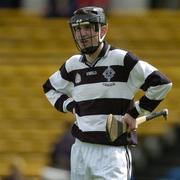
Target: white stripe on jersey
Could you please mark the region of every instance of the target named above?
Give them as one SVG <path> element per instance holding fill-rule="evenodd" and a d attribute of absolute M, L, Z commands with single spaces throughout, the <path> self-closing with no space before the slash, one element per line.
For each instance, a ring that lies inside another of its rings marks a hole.
<path fill-rule="evenodd" d="M 80 61 L 82 56 L 80 55 L 75 55 L 73 56 L 66 61 L 66 68 L 67 72 L 70 72 L 77 69 L 82 69 L 87 68 L 87 65 L 86 65 Z"/>
<path fill-rule="evenodd" d="M 71 92 L 73 87 L 73 84 L 70 82 L 62 78 L 61 75 L 60 71 L 59 70 L 57 71 L 53 74 L 51 75 L 49 79 L 51 84 L 56 90 L 57 91 L 62 93 L 66 93 L 64 94 L 71 96 Z"/>
<path fill-rule="evenodd" d="M 112 82 L 115 84 L 110 87 L 106 86 L 101 82 L 100 83 L 88 84 L 76 86 L 73 93 L 73 98 L 74 98 L 76 102 L 87 100 L 103 98 L 122 98 L 131 100 L 134 96 L 134 91 L 137 89 L 133 89 L 133 90 L 128 87 L 127 83 L 123 82 Z"/>
<path fill-rule="evenodd" d="M 116 50 L 112 50 L 107 53 L 106 54 L 105 56 L 100 59 L 96 65 L 96 67 L 104 66 L 108 66 L 117 65 L 124 66 L 124 57 L 126 54 L 128 52 L 120 49 L 114 49 Z M 81 57 L 80 55 L 77 55 L 73 56 L 69 59 L 66 62 L 66 68 L 67 72 L 70 72 L 74 70 L 88 68 L 87 65 L 84 65 L 86 64 L 81 62 Z M 107 62 L 107 60 L 109 57 L 110 59 Z M 105 61 L 103 60 L 106 59 Z M 100 63 L 101 62 L 103 63 Z"/>
<path fill-rule="evenodd" d="M 143 84 L 145 80 L 152 72 L 157 70 L 156 68 L 147 63 L 142 61 L 138 61 L 138 62 L 135 66 L 130 73 L 130 75 L 128 81 L 129 87 L 131 88 L 133 87 L 139 89 L 142 84 L 142 82 Z M 144 74 L 144 76 L 141 75 Z"/>
<path fill-rule="evenodd" d="M 108 115 L 97 115 L 85 116 L 79 117 L 77 114 L 76 116 L 77 121 L 78 119 L 77 123 L 79 128 L 84 131 L 105 131 L 106 127 L 106 122 L 105 120 L 107 119 Z M 122 116 L 120 115 L 115 115 L 115 118 L 120 121 L 121 121 Z"/>
<path fill-rule="evenodd" d="M 58 100 L 61 95 L 62 95 L 64 94 L 53 90 L 51 90 L 49 91 L 45 94 L 48 99 L 53 106 L 54 106 L 57 100 Z"/>
<path fill-rule="evenodd" d="M 152 100 L 160 100 L 164 99 L 166 95 L 170 90 L 170 88 L 168 88 L 172 85 L 170 84 L 165 84 L 163 85 L 156 86 L 154 87 L 150 87 L 146 93 L 145 92 L 146 97 L 147 97 Z"/>
<path fill-rule="evenodd" d="M 61 90 L 62 93 L 64 88 L 65 89 L 69 82 L 65 80 L 61 77 L 60 71 L 56 71 L 52 76 L 51 75 L 49 79 L 53 87 L 57 90 Z"/>

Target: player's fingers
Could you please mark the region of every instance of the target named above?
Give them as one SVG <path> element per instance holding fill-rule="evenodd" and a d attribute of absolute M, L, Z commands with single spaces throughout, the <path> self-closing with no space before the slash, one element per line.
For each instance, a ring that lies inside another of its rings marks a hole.
<path fill-rule="evenodd" d="M 134 126 L 130 125 L 128 125 L 127 128 L 127 132 L 136 131 L 136 128 Z"/>
<path fill-rule="evenodd" d="M 131 129 L 128 125 L 127 127 L 127 131 L 128 133 L 131 132 Z"/>
<path fill-rule="evenodd" d="M 76 113 L 75 108 L 73 108 L 73 111 L 72 111 L 75 116 Z"/>

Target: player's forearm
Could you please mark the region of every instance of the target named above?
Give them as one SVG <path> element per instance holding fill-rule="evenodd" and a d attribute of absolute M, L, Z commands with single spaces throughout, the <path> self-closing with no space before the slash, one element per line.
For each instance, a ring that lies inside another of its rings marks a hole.
<path fill-rule="evenodd" d="M 75 109 L 75 104 L 76 104 L 74 100 L 70 97 L 64 93 L 56 90 L 51 83 L 49 79 L 44 83 L 43 87 L 45 95 L 49 101 L 58 111 L 62 112 L 66 112 L 68 111 L 72 112 L 73 110 L 74 107 Z"/>
<path fill-rule="evenodd" d="M 140 108 L 141 108 L 148 111 L 152 112 L 161 102 L 166 96 L 167 94 L 170 90 L 172 86 L 172 83 L 169 81 L 167 84 L 159 85 L 152 87 L 149 88 L 146 92 L 144 96 L 139 100 L 139 104 Z"/>
<path fill-rule="evenodd" d="M 170 90 L 172 86 L 172 83 L 170 79 L 169 79 L 163 74 L 152 66 L 147 63 L 145 63 L 142 61 L 141 60 L 136 68 L 135 66 L 136 72 L 142 72 L 141 74 L 145 74 L 143 75 L 145 76 L 140 78 L 140 74 L 138 80 L 139 79 L 144 80 L 142 81 L 141 82 L 140 89 L 141 89 L 145 92 L 144 96 L 143 96 L 140 98 L 138 103 L 134 109 L 141 115 L 143 115 L 145 111 L 151 112 L 157 107 L 166 96 L 167 94 Z M 134 81 L 136 80 L 138 76 L 137 76 Z"/>
<path fill-rule="evenodd" d="M 146 91 L 145 95 L 141 97 L 139 101 L 135 102 L 135 106 L 127 112 L 134 118 L 136 118 L 140 115 L 144 115 L 149 113 L 153 111 L 161 102 L 166 96 L 167 94 L 170 90 L 172 86 L 172 83 L 169 81 L 167 81 L 167 83 L 162 85 L 154 86 L 156 87 L 151 87 Z"/>

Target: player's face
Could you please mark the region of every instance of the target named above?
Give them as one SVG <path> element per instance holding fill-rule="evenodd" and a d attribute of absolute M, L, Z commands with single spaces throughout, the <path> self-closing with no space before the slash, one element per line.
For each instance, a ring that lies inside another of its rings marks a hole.
<path fill-rule="evenodd" d="M 86 25 L 81 25 L 74 27 L 74 34 L 76 41 L 81 49 L 87 48 L 93 46 L 97 46 L 99 41 L 99 35 L 98 31 L 95 30 L 95 25 L 93 24 L 84 24 Z"/>

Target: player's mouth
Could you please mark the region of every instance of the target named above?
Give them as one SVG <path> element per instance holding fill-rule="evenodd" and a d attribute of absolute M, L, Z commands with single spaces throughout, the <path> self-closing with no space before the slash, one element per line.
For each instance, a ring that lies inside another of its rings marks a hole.
<path fill-rule="evenodd" d="M 81 45 L 86 46 L 86 47 L 90 45 L 92 44 L 90 43 L 92 43 L 90 39 L 87 38 L 85 39 L 86 38 L 82 39 L 79 41 Z"/>

